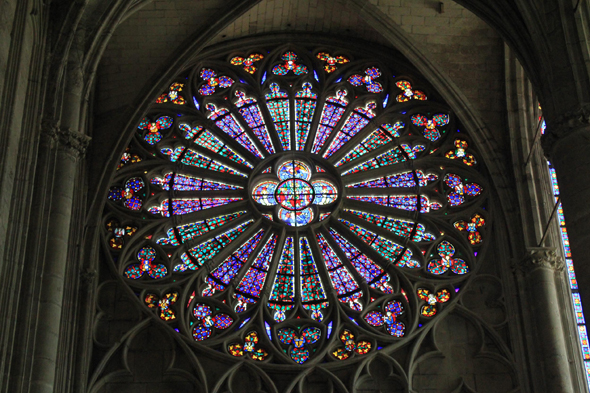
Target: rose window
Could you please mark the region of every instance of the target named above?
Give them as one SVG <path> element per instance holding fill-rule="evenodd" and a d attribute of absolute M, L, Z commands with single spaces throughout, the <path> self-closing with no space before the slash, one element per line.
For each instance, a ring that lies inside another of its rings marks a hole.
<path fill-rule="evenodd" d="M 136 304 L 196 348 L 264 364 L 328 365 L 359 360 L 378 350 L 401 344 L 453 308 L 490 244 L 490 224 L 485 171 L 475 144 L 438 92 L 403 61 L 385 56 L 375 59 L 354 58 L 341 49 L 298 47 L 227 53 L 225 58 L 215 51 L 160 90 L 144 116 L 136 122 L 133 139 L 121 156 L 105 200 L 103 244 L 110 269 L 136 298 Z"/>

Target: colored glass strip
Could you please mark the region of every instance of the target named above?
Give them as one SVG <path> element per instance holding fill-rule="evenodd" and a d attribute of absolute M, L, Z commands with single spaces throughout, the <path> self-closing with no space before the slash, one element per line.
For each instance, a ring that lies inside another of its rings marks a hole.
<path fill-rule="evenodd" d="M 244 93 L 240 91 L 236 91 L 236 94 L 239 98 L 235 105 L 242 116 L 255 135 L 256 135 L 267 151 L 272 154 L 277 153 L 274 147 L 267 127 L 264 121 L 263 116 L 255 98 L 247 98 Z"/>
<path fill-rule="evenodd" d="M 156 244 L 165 245 L 179 246 L 180 244 L 192 239 L 196 238 L 212 230 L 228 223 L 246 214 L 246 211 L 242 211 L 219 216 L 191 223 L 181 225 L 176 227 L 176 231 L 174 228 L 167 229 L 166 236 L 156 240 Z M 177 232 L 180 238 L 180 242 L 178 239 Z"/>
<path fill-rule="evenodd" d="M 324 106 L 316 132 L 312 149 L 312 153 L 316 154 L 321 149 L 336 125 L 342 117 L 349 102 L 343 97 L 347 94 L 344 90 L 340 90 L 336 96 L 328 97 Z"/>
<path fill-rule="evenodd" d="M 417 184 L 422 187 L 428 185 L 428 183 L 435 181 L 438 177 L 433 174 L 426 174 L 420 170 L 416 170 L 414 171 L 409 171 L 374 179 L 364 181 L 347 185 L 347 187 L 354 188 L 387 188 L 391 187 L 396 188 L 401 188 L 408 187 L 406 188 L 416 187 Z"/>
<path fill-rule="evenodd" d="M 284 244 L 280 260 L 276 270 L 271 294 L 269 300 L 268 307 L 275 310 L 274 319 L 278 322 L 283 322 L 286 318 L 285 311 L 294 308 L 295 292 L 295 272 L 294 239 L 291 237 L 287 237 Z"/>
<path fill-rule="evenodd" d="M 159 186 L 164 190 L 169 191 L 171 187 L 170 186 L 173 182 L 172 189 L 176 191 L 193 191 L 216 190 L 231 190 L 242 189 L 243 187 L 215 181 L 208 180 L 188 175 L 176 174 L 170 172 L 161 177 L 154 177 L 149 181 L 153 184 Z"/>
<path fill-rule="evenodd" d="M 351 274 L 328 243 L 322 234 L 318 234 L 317 238 L 321 253 L 333 287 L 336 291 L 341 302 L 348 303 L 362 297 L 358 283 L 356 282 Z"/>
<path fill-rule="evenodd" d="M 575 316 L 578 327 L 578 332 L 583 359 L 587 377 L 588 384 L 590 385 L 590 348 L 581 299 L 575 273 L 571 252 L 569 240 L 561 203 L 559 202 L 557 213 L 560 229 L 563 251 L 565 257 L 573 303 Z M 550 162 L 548 162 L 550 176 L 555 203 L 558 203 L 560 193 L 556 173 Z M 544 120 L 542 126 L 544 131 L 545 125 Z"/>
<path fill-rule="evenodd" d="M 249 227 L 254 221 L 252 219 L 245 222 L 218 235 L 211 239 L 204 242 L 199 245 L 188 250 L 188 255 L 185 253 L 181 255 L 182 262 L 174 267 L 174 272 L 183 272 L 189 270 L 196 270 L 202 266 L 207 261 L 211 259 L 224 248 L 228 246 L 233 241 Z"/>
<path fill-rule="evenodd" d="M 211 296 L 217 291 L 223 291 L 231 282 L 235 278 L 239 271 L 246 262 L 251 254 L 260 242 L 264 234 L 264 230 L 261 230 L 248 240 L 237 250 L 213 271 L 209 275 L 206 280 L 206 281 L 209 286 L 203 292 L 203 296 Z"/>
<path fill-rule="evenodd" d="M 313 93 L 311 90 L 312 85 L 307 82 L 303 84 L 303 90 L 296 93 L 295 98 L 295 149 L 300 151 L 304 150 L 309 135 L 310 129 L 317 103 L 317 94 Z"/>
<path fill-rule="evenodd" d="M 328 158 L 341 148 L 346 143 L 366 126 L 375 115 L 374 109 L 376 108 L 376 104 L 373 102 L 369 102 L 365 108 L 359 107 L 352 112 L 346 120 L 342 128 L 338 132 L 326 151 L 323 155 L 324 158 Z"/>
<path fill-rule="evenodd" d="M 271 83 L 270 87 L 271 91 L 270 93 L 266 94 L 266 103 L 270 113 L 282 146 L 285 151 L 291 150 L 291 141 L 290 118 L 289 103 L 288 94 L 280 90 L 280 87 L 275 83 Z"/>
<path fill-rule="evenodd" d="M 265 283 L 268 272 L 268 269 L 273 256 L 277 240 L 277 237 L 274 233 L 267 241 L 264 246 L 255 259 L 244 276 L 236 287 L 236 296 L 244 302 L 247 303 L 254 303 L 259 298 Z"/>
<path fill-rule="evenodd" d="M 379 128 L 375 130 L 358 145 L 334 165 L 337 167 L 354 160 L 378 148 L 391 142 L 395 138 L 400 136 L 399 131 L 405 127 L 404 122 L 399 121 L 394 124 L 384 124 Z"/>
<path fill-rule="evenodd" d="M 254 155 L 261 159 L 264 158 L 263 154 L 259 150 L 244 129 L 238 122 L 234 115 L 230 113 L 228 109 L 224 108 L 217 109 L 214 105 L 209 104 L 207 109 L 211 111 L 208 118 L 214 121 L 217 126 L 224 132 L 237 141 Z"/>
<path fill-rule="evenodd" d="M 428 213 L 432 210 L 439 210 L 442 206 L 440 203 L 428 200 L 428 196 L 420 195 L 419 199 L 417 195 L 368 195 L 364 196 L 360 195 L 358 196 L 346 196 L 350 199 L 399 209 L 409 211 L 418 211 L 421 213 Z"/>
<path fill-rule="evenodd" d="M 186 139 L 191 140 L 196 144 L 224 157 L 225 157 L 239 164 L 244 165 L 252 169 L 253 165 L 224 143 L 216 136 L 201 126 L 197 126 L 192 128 L 187 124 L 180 124 L 179 127 Z"/>
<path fill-rule="evenodd" d="M 350 174 L 374 169 L 385 166 L 393 165 L 407 160 L 405 155 L 402 149 L 398 146 L 397 146 L 381 154 L 342 173 L 343 176 Z"/>
<path fill-rule="evenodd" d="M 349 209 L 345 209 L 345 211 L 360 217 L 373 224 L 380 226 L 397 235 L 406 238 L 411 238 L 411 240 L 416 242 L 425 241 L 430 241 L 435 239 L 433 235 L 425 232 L 425 227 L 423 224 L 415 223 L 411 221 L 403 220 L 365 212 Z"/>
<path fill-rule="evenodd" d="M 183 215 L 198 211 L 216 207 L 224 205 L 242 200 L 242 198 L 174 198 L 172 201 L 172 211 L 170 211 L 170 199 L 166 199 L 159 204 L 148 208 L 148 211 L 152 214 L 160 214 L 165 217 L 170 217 L 170 212 L 173 215 Z"/>
<path fill-rule="evenodd" d="M 395 243 L 364 228 L 343 219 L 338 220 L 345 225 L 357 236 L 386 259 L 397 266 L 402 267 L 416 268 L 420 267 L 419 262 L 409 259 L 412 257 L 412 253 L 410 249 L 406 248 L 404 253 L 404 247 Z M 403 254 L 403 257 L 399 258 Z"/>
<path fill-rule="evenodd" d="M 329 229 L 330 233 L 333 238 L 357 271 L 367 282 L 372 287 L 387 293 L 394 293 L 388 283 L 390 278 L 377 264 L 358 249 L 351 244 L 341 235 L 331 228 Z"/>
<path fill-rule="evenodd" d="M 182 164 L 196 167 L 210 170 L 223 173 L 227 173 L 244 177 L 247 177 L 247 175 L 233 168 L 223 164 L 205 155 L 188 148 L 180 160 Z M 164 153 L 164 148 L 162 152 Z"/>
<path fill-rule="evenodd" d="M 301 277 L 300 284 L 301 298 L 303 303 L 318 302 L 325 301 L 326 297 L 321 278 L 311 251 L 307 237 L 301 237 L 299 241 L 300 259 L 300 273 Z"/>

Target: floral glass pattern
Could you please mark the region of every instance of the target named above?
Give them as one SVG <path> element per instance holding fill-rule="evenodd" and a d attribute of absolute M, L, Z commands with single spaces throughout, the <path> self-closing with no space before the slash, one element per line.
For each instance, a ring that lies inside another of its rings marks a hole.
<path fill-rule="evenodd" d="M 253 48 L 225 54 L 225 64 L 217 57 L 200 61 L 197 67 L 174 80 L 183 81 L 162 86 L 145 116 L 138 120 L 130 145 L 121 154 L 105 199 L 103 245 L 111 271 L 138 296 L 138 304 L 197 347 L 205 346 L 234 359 L 238 357 L 263 367 L 268 363 L 308 367 L 326 362 L 352 362 L 410 336 L 437 319 L 440 312 L 453 306 L 463 287 L 478 268 L 492 238 L 486 179 L 478 149 L 453 113 L 429 84 L 414 74 L 395 80 L 396 67 L 376 59 L 357 59 L 336 48 L 295 47 Z"/>

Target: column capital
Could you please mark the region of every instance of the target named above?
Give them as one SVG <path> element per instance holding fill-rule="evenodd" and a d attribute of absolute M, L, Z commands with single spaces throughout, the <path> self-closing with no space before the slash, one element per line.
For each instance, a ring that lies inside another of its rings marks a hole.
<path fill-rule="evenodd" d="M 544 135 L 542 136 L 541 141 L 542 147 L 546 156 L 551 157 L 552 150 L 556 143 L 576 131 L 586 129 L 590 131 L 590 103 L 581 105 L 576 109 L 559 115 L 552 119 L 545 119 L 547 123 L 547 127 Z"/>
<path fill-rule="evenodd" d="M 526 274 L 528 274 L 535 270 L 540 268 L 549 269 L 558 272 L 563 271 L 565 264 L 564 258 L 558 254 L 556 248 L 544 247 L 532 247 L 527 249 L 526 255 L 519 261 L 515 263 L 514 270 L 519 270 Z"/>
<path fill-rule="evenodd" d="M 65 127 L 61 127 L 56 132 L 58 141 L 61 147 L 66 149 L 71 152 L 73 156 L 78 157 L 83 157 L 90 142 L 92 138 L 84 134 L 77 132 Z"/>

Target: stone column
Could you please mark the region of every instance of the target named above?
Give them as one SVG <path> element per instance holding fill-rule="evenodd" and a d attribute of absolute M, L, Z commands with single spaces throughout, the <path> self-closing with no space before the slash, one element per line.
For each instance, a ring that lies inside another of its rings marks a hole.
<path fill-rule="evenodd" d="M 561 196 L 561 201 L 563 208 L 582 302 L 586 315 L 590 315 L 590 105 L 568 113 L 554 119 L 547 119 L 547 130 L 542 140 L 543 149 L 553 165 L 557 175 Z"/>
<path fill-rule="evenodd" d="M 84 135 L 66 128 L 58 128 L 45 137 L 52 140 L 49 150 L 54 150 L 56 159 L 51 194 L 46 197 L 51 199 L 48 221 L 48 230 L 47 241 L 43 258 L 43 269 L 36 325 L 35 347 L 31 373 L 31 392 L 49 393 L 54 391 L 60 332 L 66 268 L 68 261 L 68 252 L 70 245 L 70 230 L 75 187 L 80 159 L 84 154 L 90 138 Z"/>
<path fill-rule="evenodd" d="M 526 256 L 516 265 L 516 270 L 521 272 L 524 283 L 525 291 L 521 292 L 524 315 L 529 321 L 527 328 L 532 329 L 531 334 L 534 349 L 532 353 L 532 367 L 539 367 L 533 373 L 539 380 L 535 381 L 536 391 L 549 393 L 558 392 L 573 392 L 570 366 L 562 321 L 561 311 L 556 284 L 556 273 L 564 272 L 565 260 L 552 248 L 528 248 Z"/>

